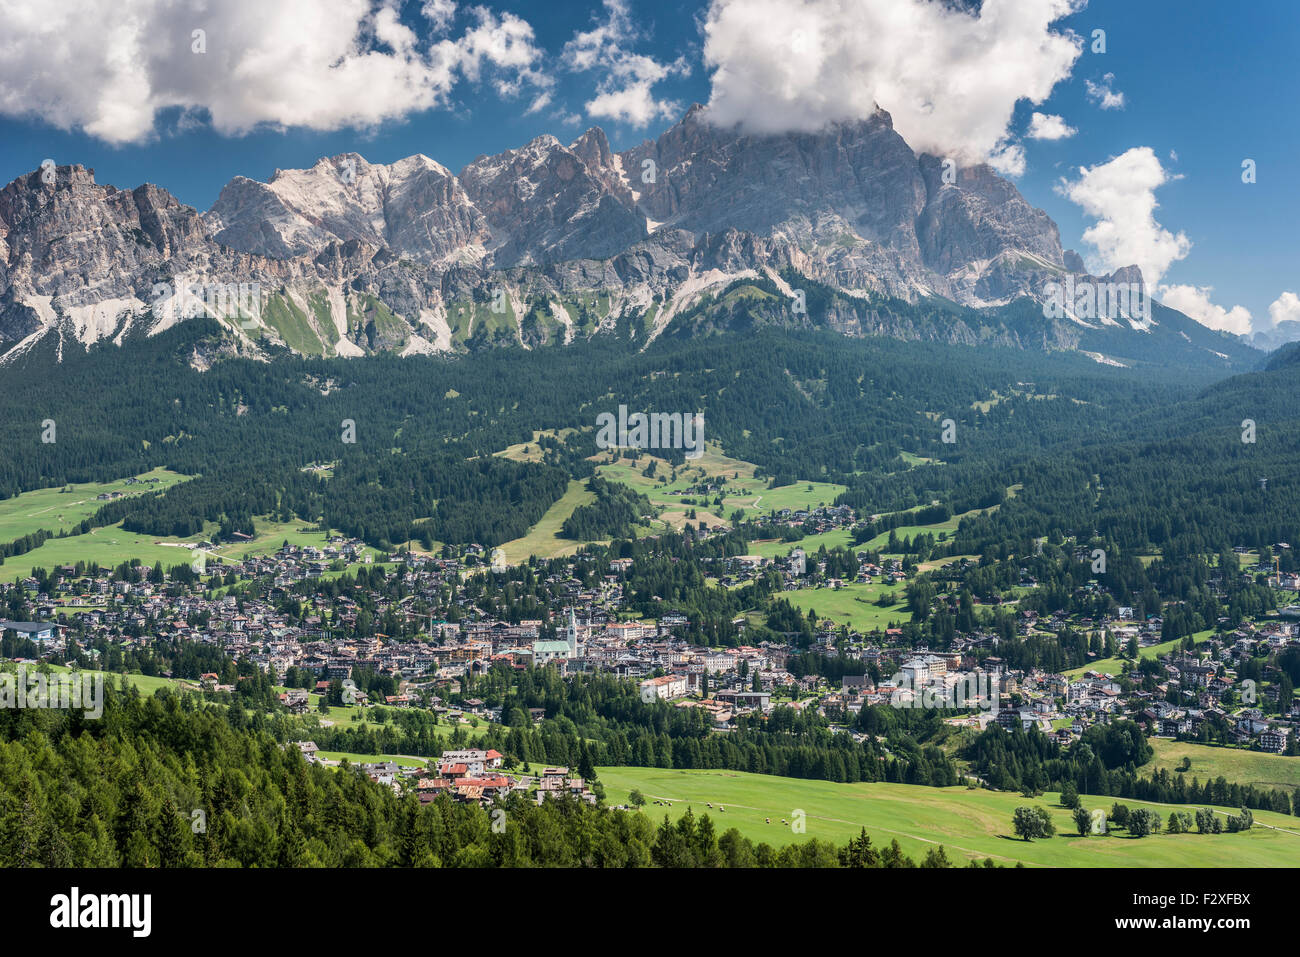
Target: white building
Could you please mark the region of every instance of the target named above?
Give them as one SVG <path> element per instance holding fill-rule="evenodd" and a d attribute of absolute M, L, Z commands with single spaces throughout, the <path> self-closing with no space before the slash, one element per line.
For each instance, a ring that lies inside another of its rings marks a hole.
<path fill-rule="evenodd" d="M 652 702 L 657 699 L 667 700 L 687 695 L 687 680 L 685 676 L 675 675 L 667 675 L 661 677 L 648 679 L 641 682 L 640 687 L 641 698 L 643 702 Z"/>
<path fill-rule="evenodd" d="M 578 640 L 578 628 L 574 611 L 569 609 L 569 621 L 563 634 L 563 639 L 554 641 L 533 641 L 531 648 L 534 666 L 539 667 L 556 660 L 573 660 L 581 656 L 582 650 Z"/>
<path fill-rule="evenodd" d="M 479 774 L 489 769 L 500 768 L 503 756 L 495 750 L 482 750 L 471 749 L 456 751 L 443 751 L 441 758 L 441 764 L 464 764 L 469 774 Z"/>

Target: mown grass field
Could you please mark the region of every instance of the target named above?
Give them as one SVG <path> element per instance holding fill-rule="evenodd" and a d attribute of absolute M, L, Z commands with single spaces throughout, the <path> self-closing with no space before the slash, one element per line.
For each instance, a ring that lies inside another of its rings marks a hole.
<path fill-rule="evenodd" d="M 931 571 L 951 565 L 959 563 L 964 560 L 968 560 L 977 563 L 980 557 L 979 555 L 968 554 L 945 557 L 924 562 L 918 563 L 918 570 L 921 572 Z"/>
<path fill-rule="evenodd" d="M 809 535 L 798 541 L 788 542 L 776 540 L 751 543 L 749 553 L 767 558 L 785 557 L 796 548 L 801 548 L 811 557 L 823 546 L 829 550 L 838 547 L 851 548 L 852 537 L 850 528 L 838 528 L 824 533 Z"/>
<path fill-rule="evenodd" d="M 42 567 L 48 570 L 60 565 L 74 565 L 79 561 L 98 563 L 104 569 L 137 559 L 148 565 L 159 563 L 166 567 L 191 563 L 195 555 L 191 546 L 216 532 L 215 524 L 210 525 L 203 535 L 180 538 L 151 536 L 125 531 L 119 524 L 92 529 L 85 534 L 50 540 L 32 551 L 11 558 L 0 564 L 0 580 L 9 581 L 31 575 L 33 568 Z M 325 547 L 329 535 L 298 519 L 281 523 L 260 517 L 255 520 L 255 536 L 250 540 L 221 543 L 206 552 L 207 558 L 219 557 L 231 560 L 274 553 L 286 541 L 295 545 Z M 363 550 L 373 555 L 377 552 L 370 548 Z"/>
<path fill-rule="evenodd" d="M 209 555 L 214 555 L 233 560 L 241 559 L 245 556 L 261 556 L 275 553 L 287 541 L 292 545 L 304 547 L 310 545 L 321 549 L 327 544 L 331 533 L 316 530 L 316 526 L 296 518 L 286 522 L 270 521 L 263 517 L 255 519 L 255 534 L 252 540 L 221 543 L 209 551 Z M 364 547 L 361 554 L 374 556 L 379 554 L 375 548 Z M 214 526 L 207 529 L 209 535 L 216 530 Z"/>
<path fill-rule="evenodd" d="M 922 534 L 933 534 L 937 540 L 942 533 L 949 536 L 956 531 L 957 526 L 963 516 L 954 516 L 945 521 L 929 525 L 904 525 L 892 530 L 899 541 L 909 538 L 913 539 Z M 882 532 L 863 544 L 863 548 L 880 551 L 884 550 L 888 543 L 891 532 Z"/>
<path fill-rule="evenodd" d="M 912 616 L 904 601 L 904 589 L 902 585 L 888 586 L 874 582 L 869 584 L 851 583 L 837 589 L 827 587 L 783 592 L 781 596 L 803 612 L 815 611 L 819 619 L 829 618 L 838 625 L 843 624 L 860 631 L 887 628 L 891 622 L 900 623 L 910 621 Z M 895 597 L 895 603 L 887 607 L 876 606 L 875 602 L 883 593 Z"/>
<path fill-rule="evenodd" d="M 830 504 L 847 488 L 838 484 L 819 482 L 801 482 L 769 489 L 766 480 L 755 477 L 756 465 L 726 456 L 717 446 L 707 445 L 699 459 L 687 460 L 678 470 L 676 479 L 665 483 L 672 475 L 672 468 L 665 459 L 644 455 L 609 463 L 605 455 L 598 457 L 598 473 L 604 478 L 626 484 L 667 510 L 663 516 L 678 528 L 686 510 L 695 509 L 698 514 L 696 520 L 728 521 L 735 511 L 740 510 L 748 517 L 758 517 L 779 509 L 807 509 Z M 712 504 L 716 496 L 682 495 L 685 490 L 710 478 L 724 478 L 726 482 L 722 505 Z M 656 474 L 652 478 L 642 474 L 652 459 L 656 462 Z M 693 500 L 695 504 L 684 502 L 684 498 Z"/>
<path fill-rule="evenodd" d="M 571 428 L 556 430 L 533 430 L 533 438 L 529 441 L 513 445 L 495 454 L 513 461 L 526 462 L 543 462 L 543 453 L 538 441 L 543 437 L 563 439 L 578 430 Z"/>
<path fill-rule="evenodd" d="M 79 673 L 86 677 L 102 674 L 106 685 L 117 689 L 124 678 L 128 686 L 136 687 L 144 696 L 152 696 L 158 689 L 166 687 L 176 691 L 181 687 L 182 680 L 137 674 L 121 675 L 117 673 L 103 672 L 90 669 L 81 669 Z M 61 665 L 49 665 L 49 670 L 55 673 L 67 673 L 73 670 Z M 12 664 L 6 663 L 5 670 L 14 671 Z M 182 682 L 192 686 L 194 682 Z"/>
<path fill-rule="evenodd" d="M 0 578 L 7 581 L 29 576 L 37 566 L 48 570 L 61 565 L 74 565 L 79 561 L 96 562 L 103 568 L 110 568 L 135 558 L 149 565 L 161 562 L 166 567 L 190 563 L 192 557 L 188 549 L 159 544 L 163 539 L 124 531 L 119 525 L 96 528 L 85 534 L 61 539 L 51 539 L 38 548 L 7 560 L 0 567 Z"/>
<path fill-rule="evenodd" d="M 729 495 L 724 498 L 724 507 L 728 516 L 737 508 L 743 509 L 748 517 L 755 517 L 770 511 L 789 508 L 794 510 L 814 508 L 823 505 L 832 505 L 837 497 L 847 490 L 847 486 L 831 483 L 808 481 L 769 489 L 762 483 L 757 484 L 752 500 L 749 494 Z"/>
<path fill-rule="evenodd" d="M 344 752 L 318 751 L 317 756 L 324 759 L 338 761 L 346 759 L 353 764 L 366 764 L 390 761 L 402 767 L 424 767 L 428 765 L 429 759 L 414 756 L 385 754 L 371 755 Z"/>
<path fill-rule="evenodd" d="M 1148 738 L 1155 753 L 1151 767 L 1166 768 L 1173 773 L 1185 756 L 1191 758 L 1191 768 L 1182 774 L 1189 782 L 1194 776 L 1202 783 L 1221 776 L 1230 782 L 1287 790 L 1300 787 L 1300 757 L 1291 757 L 1233 748 L 1188 743 L 1162 738 Z"/>
<path fill-rule="evenodd" d="M 355 729 L 360 730 L 375 729 L 385 726 L 376 720 L 373 710 L 352 705 L 344 706 L 329 705 L 328 713 L 323 714 L 318 711 L 320 697 L 317 693 L 308 694 L 309 707 L 304 719 L 309 722 L 314 718 L 331 722 L 332 729 Z M 457 728 L 463 729 L 470 738 L 474 739 L 484 734 L 492 726 L 490 722 L 480 718 L 476 728 L 468 723 L 454 724 L 443 718 L 432 729 L 434 734 L 440 737 L 450 737 Z"/>
<path fill-rule="evenodd" d="M 560 532 L 564 522 L 571 516 L 576 508 L 594 501 L 595 495 L 585 488 L 585 482 L 570 480 L 567 490 L 561 498 L 555 502 L 525 536 L 502 545 L 507 564 L 519 564 L 533 555 L 543 558 L 561 557 L 576 553 L 583 543 L 561 537 Z"/>
<path fill-rule="evenodd" d="M 162 563 L 164 567 L 191 563 L 194 544 L 215 534 L 216 523 L 210 523 L 202 535 L 180 538 L 145 535 L 125 531 L 120 524 L 95 528 L 84 534 L 50 540 L 31 551 L 0 563 L 0 580 L 8 581 L 29 576 L 36 567 L 49 569 L 82 561 L 108 568 L 137 559 L 146 564 Z M 0 541 L 6 542 L 42 529 L 55 533 L 72 528 L 107 503 L 96 496 L 116 492 L 130 497 L 154 491 L 164 491 L 190 478 L 161 467 L 134 477 L 143 484 L 127 485 L 127 478 L 106 483 L 86 483 L 27 492 L 0 502 Z M 273 553 L 286 541 L 295 545 L 324 547 L 330 535 L 299 519 L 280 523 L 258 516 L 253 539 L 223 543 L 207 551 L 207 556 L 234 559 Z"/>
<path fill-rule="evenodd" d="M 875 550 L 883 550 L 888 543 L 891 534 L 896 535 L 897 539 L 914 538 L 922 534 L 932 534 L 937 540 L 942 536 L 947 539 L 956 531 L 961 521 L 966 517 L 977 515 L 982 510 L 972 510 L 965 513 L 954 515 L 944 521 L 926 525 L 909 524 L 900 526 L 890 531 L 880 533 L 865 543 L 863 547 Z"/>
<path fill-rule="evenodd" d="M 696 815 L 709 814 L 719 832 L 733 826 L 750 839 L 778 846 L 815 837 L 841 845 L 865 827 L 875 846 L 886 846 L 896 838 L 905 853 L 919 860 L 930 848 L 941 844 L 953 862 L 990 857 L 1000 863 L 1052 867 L 1142 867 L 1247 866 L 1292 867 L 1300 860 L 1300 818 L 1260 811 L 1255 812 L 1256 827 L 1247 833 L 1212 835 L 1162 833 L 1138 840 L 1121 830 L 1104 836 L 1079 837 L 1068 810 L 1057 805 L 1055 793 L 1031 800 L 1018 794 L 959 788 L 940 789 L 898 784 L 839 784 L 719 770 L 674 770 L 635 768 L 597 768 L 610 804 L 624 804 L 631 789 L 638 788 L 649 802 L 643 811 L 657 823 L 666 815 L 675 821 L 689 806 Z M 1010 824 L 1015 807 L 1035 804 L 1049 809 L 1058 832 L 1052 839 L 1028 842 L 1015 838 Z M 805 812 L 806 831 L 798 835 L 780 820 L 792 821 L 796 808 Z M 1084 805 L 1109 808 L 1114 799 L 1085 799 Z M 1148 805 L 1160 811 L 1162 818 L 1184 806 Z M 672 799 L 672 807 L 654 806 L 655 798 Z M 1131 808 L 1144 803 L 1126 799 Z"/>
<path fill-rule="evenodd" d="M 901 459 L 911 467 L 922 465 L 940 463 L 938 459 L 923 457 L 907 451 L 900 451 L 899 455 Z"/>
<path fill-rule="evenodd" d="M 42 529 L 55 533 L 72 528 L 108 503 L 97 499 L 97 495 L 118 492 L 127 498 L 152 491 L 164 491 L 189 477 L 159 468 L 135 477 L 142 482 L 156 480 L 151 484 L 128 485 L 126 479 L 105 483 L 84 483 L 26 492 L 0 502 L 0 542 L 7 542 Z"/>
<path fill-rule="evenodd" d="M 801 483 L 769 490 L 763 480 L 754 478 L 755 465 L 725 456 L 717 448 L 708 448 L 700 458 L 679 467 L 677 479 L 669 483 L 661 482 L 672 475 L 672 467 L 663 459 L 644 454 L 634 459 L 619 458 L 611 463 L 603 452 L 598 458 L 597 473 L 603 478 L 623 484 L 646 496 L 656 508 L 655 527 L 678 529 L 703 521 L 711 527 L 725 525 L 736 509 L 755 516 L 780 508 L 808 508 L 831 503 L 845 487 L 826 483 Z M 561 526 L 577 507 L 594 501 L 594 495 L 585 488 L 585 483 L 574 479 L 561 497 L 525 536 L 502 545 L 507 564 L 518 564 L 531 556 L 558 557 L 574 554 L 584 543 L 560 537 Z M 713 504 L 713 498 L 680 495 L 684 490 L 710 477 L 725 477 L 729 485 L 721 507 Z M 538 459 L 536 442 L 541 433 L 535 433 L 533 442 L 518 444 L 496 454 L 524 462 Z M 652 460 L 656 462 L 657 473 L 653 478 L 642 474 Z M 836 533 L 835 543 L 848 544 L 847 532 Z M 771 554 L 784 554 L 779 543 L 771 543 Z"/>
<path fill-rule="evenodd" d="M 141 480 L 157 479 L 153 484 L 127 485 L 125 479 L 104 483 L 84 483 L 67 486 L 71 491 L 64 492 L 62 487 L 32 491 L 0 501 L 0 541 L 10 541 L 42 529 L 55 533 L 70 529 L 108 503 L 97 499 L 98 495 L 118 491 L 129 497 L 152 491 L 165 490 L 187 480 L 187 476 L 159 468 L 135 477 Z M 0 563 L 0 580 L 9 581 L 29 576 L 36 566 L 51 569 L 57 565 L 70 565 L 82 560 L 110 567 L 135 557 L 149 563 L 161 561 L 167 564 L 189 563 L 189 556 L 156 544 L 154 538 L 125 531 L 118 525 L 92 529 L 87 534 L 49 540 L 38 548 Z"/>

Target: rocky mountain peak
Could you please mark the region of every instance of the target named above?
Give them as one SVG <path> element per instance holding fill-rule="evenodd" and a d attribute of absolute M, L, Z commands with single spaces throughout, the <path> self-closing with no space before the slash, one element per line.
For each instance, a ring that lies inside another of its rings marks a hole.
<path fill-rule="evenodd" d="M 216 241 L 232 248 L 269 257 L 286 259 L 316 253 L 333 241 L 358 240 L 372 246 L 389 248 L 398 254 L 432 262 L 444 260 L 477 245 L 486 237 L 485 223 L 449 170 L 420 153 L 389 165 L 371 164 L 357 153 L 346 153 L 322 159 L 307 170 L 278 170 L 267 184 L 239 176 L 228 184 L 204 218 Z"/>
<path fill-rule="evenodd" d="M 591 167 L 603 168 L 612 166 L 614 157 L 605 133 L 600 127 L 591 127 L 569 146 L 570 150 L 579 156 Z"/>
<path fill-rule="evenodd" d="M 471 200 L 486 217 L 492 232 L 493 262 L 499 266 L 538 264 L 565 260 L 608 257 L 641 240 L 646 235 L 644 220 L 632 207 L 630 193 L 620 184 L 613 168 L 599 166 L 599 143 L 593 138 L 579 144 L 589 157 L 562 145 L 552 136 L 541 136 L 520 149 L 478 158 L 461 171 L 459 178 Z"/>
<path fill-rule="evenodd" d="M 421 152 L 383 165 L 352 151 L 320 159 L 307 169 L 277 169 L 267 182 L 236 175 L 202 216 L 153 184 L 126 190 L 96 184 L 93 171 L 74 165 L 26 174 L 0 190 L 0 353 L 51 329 L 85 342 L 118 335 L 123 322 L 151 313 L 153 287 L 199 277 L 209 284 L 255 284 L 275 317 L 294 316 L 292 328 L 267 333 L 296 348 L 315 340 L 322 354 L 355 355 L 384 348 L 456 349 L 481 332 L 468 317 L 490 290 L 508 287 L 517 326 L 525 303 L 550 299 L 550 315 L 571 342 L 575 325 L 612 330 L 617 315 L 634 321 L 652 337 L 709 290 L 747 276 L 785 288 L 781 273 L 789 270 L 854 297 L 879 292 L 910 301 L 937 295 L 971 307 L 999 307 L 1025 296 L 1042 301 L 1044 286 L 1067 273 L 1085 276 L 1081 257 L 1062 248 L 1056 224 L 987 165 L 956 167 L 939 157 L 914 153 L 885 112 L 811 133 L 757 134 L 711 124 L 707 108 L 698 104 L 656 139 L 616 153 L 603 130 L 593 126 L 566 146 L 551 134 L 469 163 L 457 175 Z M 849 334 L 916 334 L 913 328 L 851 313 L 842 309 L 839 328 Z M 494 328 L 491 340 L 531 345 L 556 339 L 537 331 L 534 312 L 529 331 Z M 611 304 L 593 327 L 592 299 Z"/>

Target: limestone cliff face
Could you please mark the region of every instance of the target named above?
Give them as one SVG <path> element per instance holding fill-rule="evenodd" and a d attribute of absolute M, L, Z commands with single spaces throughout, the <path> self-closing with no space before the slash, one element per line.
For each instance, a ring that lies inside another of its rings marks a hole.
<path fill-rule="evenodd" d="M 882 110 L 867 121 L 834 125 L 821 133 L 751 136 L 710 126 L 705 109 L 695 106 L 682 122 L 656 140 L 624 153 L 624 167 L 655 178 L 643 187 L 639 203 L 652 219 L 701 234 L 734 228 L 789 241 L 805 249 L 821 279 L 846 289 L 873 289 L 910 299 L 919 292 L 942 295 L 968 305 L 998 304 L 1030 291 L 1043 268 L 1058 271 L 1065 267 L 1058 230 L 1047 215 L 1029 205 L 1012 185 L 985 166 L 952 170 L 946 179 L 941 159 L 914 154 Z M 1014 276 L 1002 269 L 994 280 L 985 279 L 990 265 L 1008 256 L 1020 267 Z"/>
<path fill-rule="evenodd" d="M 52 184 L 37 170 L 0 189 L 0 356 L 51 334 L 84 345 L 141 328 L 151 332 L 193 315 L 158 292 L 185 283 L 255 287 L 260 315 L 255 322 L 218 312 L 244 350 L 271 354 L 277 348 L 327 355 L 458 350 L 473 344 L 572 342 L 610 329 L 651 340 L 704 297 L 746 278 L 779 290 L 766 311 L 779 314 L 787 276 L 801 276 L 843 296 L 825 309 L 825 324 L 848 335 L 889 335 L 1083 349 L 1069 322 L 1033 324 L 1033 309 L 986 324 L 970 311 L 949 322 L 906 319 L 861 304 L 884 294 L 916 304 L 942 300 L 984 311 L 1043 296 L 1043 287 L 1067 273 L 1083 274 L 1082 259 L 1061 247 L 1057 226 L 987 166 L 960 168 L 910 149 L 883 110 L 861 122 L 838 124 L 814 134 L 753 135 L 712 125 L 698 105 L 656 140 L 616 153 L 598 127 L 565 146 L 551 136 L 470 163 L 456 175 L 423 154 L 382 166 L 351 152 L 323 159 L 307 170 L 278 170 L 266 184 L 241 176 L 228 183 L 211 209 L 201 214 L 152 184 L 127 191 L 96 183 L 92 170 L 59 166 Z"/>
<path fill-rule="evenodd" d="M 44 180 L 41 170 L 20 178 L 0 190 L 0 351 L 64 318 L 77 339 L 90 343 L 113 332 L 122 313 L 143 309 L 153 283 L 164 274 L 207 260 L 216 251 L 196 211 L 181 204 L 164 190 L 148 184 L 129 191 L 95 184 L 93 172 L 77 165 L 54 168 L 53 183 Z"/>
<path fill-rule="evenodd" d="M 537 264 L 578 259 L 607 258 L 628 248 L 647 236 L 643 217 L 635 211 L 626 190 L 618 192 L 608 170 L 597 165 L 609 157 L 607 144 L 602 158 L 599 144 L 589 138 L 579 143 L 583 152 L 562 146 L 553 136 L 539 137 L 522 148 L 475 160 L 458 174 L 469 196 L 487 219 L 492 233 L 492 263 L 499 267 Z"/>
<path fill-rule="evenodd" d="M 398 255 L 433 262 L 462 258 L 474 261 L 482 257 L 481 246 L 488 237 L 485 219 L 451 172 L 426 156 L 415 155 L 389 165 L 372 165 L 356 153 L 322 159 L 309 170 L 277 170 L 269 184 L 238 176 L 224 187 L 216 203 L 203 217 L 215 240 L 233 248 L 270 257 L 286 258 L 318 252 L 332 241 L 358 240 L 371 246 L 389 248 Z"/>

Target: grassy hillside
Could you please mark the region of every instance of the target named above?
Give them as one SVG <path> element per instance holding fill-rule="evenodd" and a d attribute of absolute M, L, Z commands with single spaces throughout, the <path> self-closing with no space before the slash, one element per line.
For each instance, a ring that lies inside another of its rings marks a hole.
<path fill-rule="evenodd" d="M 0 542 L 9 542 L 42 529 L 55 533 L 72 528 L 108 503 L 96 497 L 102 494 L 118 493 L 127 497 L 154 491 L 163 491 L 186 479 L 184 475 L 159 468 L 135 477 L 139 484 L 127 484 L 127 479 L 103 483 L 82 483 L 28 492 L 0 501 Z"/>
<path fill-rule="evenodd" d="M 1238 749 L 1181 742 L 1162 738 L 1149 738 L 1154 753 L 1153 766 L 1174 771 L 1185 757 L 1191 758 L 1191 768 L 1183 774 L 1189 781 L 1195 776 L 1201 783 L 1221 776 L 1229 781 L 1258 787 L 1283 789 L 1300 788 L 1300 758 Z"/>
<path fill-rule="evenodd" d="M 769 489 L 766 480 L 757 477 L 755 464 L 726 456 L 717 445 L 707 444 L 702 455 L 679 466 L 674 480 L 672 467 L 665 459 L 645 454 L 634 459 L 620 458 L 611 463 L 605 453 L 599 456 L 598 475 L 628 485 L 662 509 L 660 519 L 675 528 L 683 527 L 688 509 L 698 512 L 693 522 L 704 520 L 711 525 L 728 521 L 738 509 L 748 518 L 760 518 L 771 511 L 783 509 L 807 509 L 830 504 L 845 490 L 845 486 L 822 482 L 801 482 Z M 685 495 L 687 488 L 718 478 L 726 479 L 722 505 L 715 504 L 716 495 Z M 653 477 L 642 474 L 653 459 L 657 470 Z"/>
<path fill-rule="evenodd" d="M 837 624 L 846 624 L 859 632 L 886 628 L 892 622 L 897 624 L 910 621 L 912 617 L 905 603 L 904 589 L 901 585 L 889 586 L 874 582 L 870 584 L 851 583 L 837 589 L 827 588 L 805 589 L 785 593 L 781 595 L 803 612 L 815 611 L 818 618 L 829 618 Z M 884 594 L 894 599 L 894 603 L 884 608 L 874 604 Z"/>
<path fill-rule="evenodd" d="M 841 845 L 865 827 L 875 844 L 884 845 L 896 838 L 906 854 L 918 858 L 940 843 L 953 861 L 991 857 L 1002 863 L 1024 862 L 1028 866 L 1118 867 L 1293 866 L 1300 857 L 1300 819 L 1263 811 L 1254 812 L 1257 827 L 1246 833 L 1213 835 L 1163 833 L 1142 839 L 1131 838 L 1122 830 L 1103 836 L 1078 837 L 1069 811 L 1057 805 L 1055 793 L 1033 800 L 1017 794 L 960 788 L 940 789 L 898 784 L 840 784 L 719 770 L 675 770 L 636 768 L 599 768 L 598 773 L 611 804 L 623 803 L 633 787 L 639 789 L 649 802 L 644 811 L 656 821 L 677 818 L 690 806 L 696 815 L 709 813 L 719 831 L 734 826 L 749 838 L 777 846 L 814 837 Z M 1058 833 L 1052 839 L 1027 842 L 1014 837 L 1011 825 L 1014 808 L 1034 803 L 1050 810 Z M 796 808 L 806 813 L 806 831 L 798 835 L 780 821 L 791 821 Z M 1114 799 L 1084 798 L 1084 806 L 1109 808 Z M 1158 809 L 1164 818 L 1171 810 L 1188 810 L 1186 806 L 1146 805 Z M 654 806 L 655 798 L 672 799 L 672 807 Z M 1122 802 L 1134 808 L 1144 803 L 1130 800 Z"/>
<path fill-rule="evenodd" d="M 596 496 L 586 488 L 584 482 L 570 480 L 566 493 L 550 507 L 538 523 L 531 528 L 527 535 L 501 545 L 508 563 L 515 564 L 526 561 L 529 556 L 534 555 L 545 558 L 558 557 L 575 553 L 583 543 L 560 537 L 560 529 L 576 508 L 594 501 Z"/>
<path fill-rule="evenodd" d="M 194 553 L 188 546 L 215 532 L 216 524 L 210 524 L 203 535 L 180 538 L 151 536 L 125 531 L 120 524 L 92 529 L 85 534 L 50 540 L 32 551 L 11 558 L 0 564 L 0 579 L 8 581 L 27 576 L 36 566 L 51 569 L 60 565 L 72 565 L 78 561 L 95 562 L 107 569 L 136 558 L 149 565 L 160 563 L 165 567 L 190 563 Z M 293 545 L 324 547 L 329 536 L 297 518 L 287 522 L 277 522 L 260 517 L 255 520 L 256 533 L 251 540 L 220 543 L 206 554 L 236 561 L 246 555 L 266 555 L 276 552 L 287 539 Z M 376 549 L 366 548 L 363 553 L 377 554 Z"/>
<path fill-rule="evenodd" d="M 166 567 L 190 563 L 192 557 L 189 550 L 159 543 L 160 539 L 123 530 L 120 525 L 92 529 L 86 534 L 48 541 L 43 545 L 27 553 L 7 559 L 0 567 L 0 578 L 7 581 L 28 576 L 36 566 L 51 569 L 60 565 L 75 565 L 77 561 L 96 562 L 102 567 L 111 568 L 123 562 L 136 558 L 147 564 L 161 563 Z"/>

